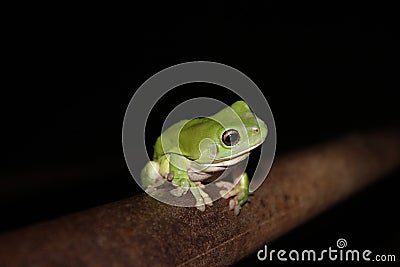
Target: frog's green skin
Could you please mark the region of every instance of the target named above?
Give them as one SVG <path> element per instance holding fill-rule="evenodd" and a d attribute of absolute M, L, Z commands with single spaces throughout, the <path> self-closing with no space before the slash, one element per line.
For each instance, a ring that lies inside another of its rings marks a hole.
<path fill-rule="evenodd" d="M 142 171 L 141 176 L 143 186 L 147 188 L 154 188 L 162 184 L 167 180 L 171 181 L 176 188 L 170 191 L 174 196 L 181 196 L 190 190 L 196 200 L 196 207 L 201 210 L 205 210 L 205 204 L 212 205 L 212 201 L 208 194 L 201 189 L 201 182 L 211 177 L 213 173 L 222 171 L 241 162 L 247 158 L 251 150 L 263 143 L 267 135 L 267 125 L 253 113 L 244 101 L 237 101 L 231 106 L 223 109 L 211 117 L 180 121 L 169 128 L 157 139 L 154 149 L 153 161 L 148 162 Z M 248 200 L 249 179 L 246 173 L 240 173 L 238 177 L 234 177 L 237 183 L 232 183 L 221 181 L 215 184 L 221 188 L 220 194 L 225 198 L 231 198 L 229 206 L 238 214 L 242 205 Z M 232 142 L 228 146 L 230 139 Z"/>

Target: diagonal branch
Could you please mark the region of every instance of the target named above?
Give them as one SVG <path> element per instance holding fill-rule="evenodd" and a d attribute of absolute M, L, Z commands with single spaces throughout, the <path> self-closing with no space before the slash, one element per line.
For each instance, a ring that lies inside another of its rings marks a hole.
<path fill-rule="evenodd" d="M 182 208 L 165 205 L 143 194 L 54 220 L 35 225 L 0 236 L 0 262 L 6 266 L 163 266 L 187 265 L 192 266 L 226 265 L 231 264 L 251 253 L 264 244 L 278 237 L 393 170 L 400 165 L 400 133 L 391 130 L 372 133 L 350 135 L 334 141 L 280 157 L 275 163 L 267 179 L 251 198 L 251 202 L 245 205 L 238 217 L 227 209 L 227 201 L 222 199 L 216 202 L 213 207 L 201 212 L 193 208 Z"/>

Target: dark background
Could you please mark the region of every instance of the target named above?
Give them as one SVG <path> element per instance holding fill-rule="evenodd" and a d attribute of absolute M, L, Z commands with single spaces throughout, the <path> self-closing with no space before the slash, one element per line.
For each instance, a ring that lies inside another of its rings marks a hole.
<path fill-rule="evenodd" d="M 135 91 L 147 78 L 166 67 L 187 61 L 202 60 L 215 61 L 229 65 L 245 73 L 261 88 L 271 107 L 275 117 L 278 137 L 277 154 L 282 154 L 351 132 L 386 127 L 399 126 L 399 82 L 398 78 L 399 46 L 398 24 L 392 7 L 356 7 L 357 12 L 336 12 L 333 7 L 300 6 L 278 9 L 270 5 L 261 6 L 213 4 L 168 12 L 164 7 L 148 9 L 130 8 L 123 14 L 113 10 L 99 10 L 95 7 L 55 8 L 50 12 L 33 12 L 27 8 L 7 22 L 3 40 L 7 48 L 3 50 L 5 68 L 1 101 L 2 125 L 2 160 L 0 176 L 1 232 L 130 196 L 140 192 L 130 175 L 124 161 L 121 140 L 122 124 L 125 110 Z M 376 184 L 273 243 L 274 248 L 282 249 L 327 247 L 334 244 L 342 236 L 354 247 L 374 249 L 383 253 L 395 253 L 400 240 L 398 209 L 399 170 Z M 159 133 L 162 120 L 177 103 L 194 96 L 211 96 L 222 99 L 229 104 L 233 98 L 227 93 L 203 84 L 194 84 L 177 90 L 162 99 L 147 126 L 149 145 L 153 143 Z M 257 263 L 254 254 L 241 264 Z"/>

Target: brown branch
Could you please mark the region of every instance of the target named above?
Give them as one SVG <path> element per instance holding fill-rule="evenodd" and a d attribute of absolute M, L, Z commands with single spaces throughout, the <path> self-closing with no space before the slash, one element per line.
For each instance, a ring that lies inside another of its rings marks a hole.
<path fill-rule="evenodd" d="M 394 169 L 400 165 L 400 132 L 383 132 L 348 136 L 339 140 L 281 157 L 275 162 L 268 178 L 251 198 L 251 202 L 245 205 L 238 217 L 228 210 L 226 200 L 218 200 L 213 207 L 201 212 L 193 208 L 182 208 L 165 205 L 145 195 L 140 195 L 54 220 L 35 225 L 0 236 L 0 265 L 5 266 L 164 266 L 182 265 L 202 266 L 231 264 L 251 253 L 264 244 L 276 238 Z"/>

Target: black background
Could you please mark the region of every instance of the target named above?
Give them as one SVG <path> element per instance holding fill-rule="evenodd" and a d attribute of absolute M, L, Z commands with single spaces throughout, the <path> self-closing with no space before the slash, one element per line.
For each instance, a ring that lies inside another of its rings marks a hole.
<path fill-rule="evenodd" d="M 399 83 L 398 79 L 399 41 L 398 23 L 392 7 L 372 7 L 296 6 L 277 8 L 271 5 L 257 6 L 243 4 L 235 6 L 220 4 L 186 7 L 128 8 L 125 13 L 104 7 L 53 7 L 50 12 L 18 9 L 17 15 L 7 21 L 3 41 L 8 49 L 3 49 L 4 65 L 1 105 L 2 113 L 3 156 L 0 181 L 1 218 L 0 230 L 4 231 L 130 196 L 139 192 L 125 165 L 121 141 L 122 122 L 126 108 L 135 91 L 147 78 L 166 67 L 187 61 L 204 60 L 220 62 L 238 69 L 247 75 L 261 88 L 271 107 L 276 121 L 278 138 L 277 155 L 282 154 L 351 132 L 399 125 Z M 394 254 L 400 240 L 398 209 L 399 171 L 273 243 L 276 248 L 313 248 L 334 245 L 338 237 L 346 238 L 352 245 Z M 194 96 L 212 96 L 225 99 L 228 105 L 232 97 L 207 85 L 194 84 L 177 90 L 161 101 L 147 125 L 150 145 L 159 133 L 162 120 L 177 103 Z M 241 264 L 257 263 L 254 254 Z M 347 14 L 335 10 L 349 10 Z"/>

